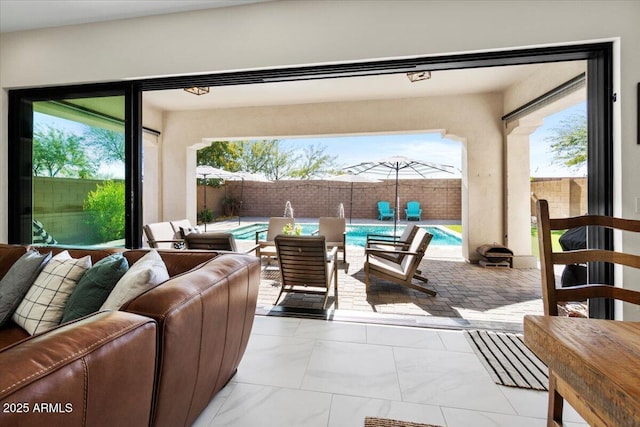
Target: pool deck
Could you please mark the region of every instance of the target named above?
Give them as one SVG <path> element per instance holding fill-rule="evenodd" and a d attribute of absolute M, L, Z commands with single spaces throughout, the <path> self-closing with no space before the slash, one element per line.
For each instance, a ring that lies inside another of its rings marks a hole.
<path fill-rule="evenodd" d="M 347 263 L 340 262 L 338 282 L 339 309 L 335 309 L 333 290 L 330 294 L 327 310 L 323 311 L 321 306 L 322 298 L 316 295 L 302 294 L 285 294 L 275 308 L 273 304 L 279 292 L 279 276 L 277 265 L 267 266 L 264 261 L 259 293 L 257 313 L 261 314 L 321 317 L 332 319 L 445 328 L 482 328 L 521 332 L 524 314 L 543 314 L 541 295 L 540 273 L 538 269 L 486 268 L 468 263 L 462 258 L 460 247 L 430 245 L 420 266 L 424 276 L 429 278 L 428 287 L 438 292 L 435 297 L 372 276 L 370 291 L 366 293 L 363 270 L 364 252 L 363 247 L 347 246 Z M 227 230 L 256 222 L 266 222 L 267 218 L 242 218 L 239 225 L 237 219 L 208 224 L 207 231 Z M 388 221 L 354 219 L 352 224 L 388 224 Z M 418 225 L 443 225 L 447 221 L 420 221 Z M 317 218 L 305 219 L 296 218 L 296 222 L 317 222 Z M 250 242 L 238 240 L 237 244 L 242 247 Z"/>

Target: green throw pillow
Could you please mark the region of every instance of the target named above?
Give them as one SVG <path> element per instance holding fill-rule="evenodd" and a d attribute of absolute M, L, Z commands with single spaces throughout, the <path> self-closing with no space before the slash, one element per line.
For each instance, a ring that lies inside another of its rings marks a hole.
<path fill-rule="evenodd" d="M 128 263 L 122 254 L 114 254 L 100 260 L 89 269 L 80 280 L 78 284 L 73 291 L 65 307 L 61 323 L 76 319 L 98 311 L 111 292 L 115 285 L 128 270 Z"/>

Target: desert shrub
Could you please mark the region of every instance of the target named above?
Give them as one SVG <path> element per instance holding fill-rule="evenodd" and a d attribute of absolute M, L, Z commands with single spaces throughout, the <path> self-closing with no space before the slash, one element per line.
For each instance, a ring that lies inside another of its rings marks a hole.
<path fill-rule="evenodd" d="M 96 190 L 89 192 L 88 196 L 83 205 L 83 209 L 89 214 L 87 220 L 89 224 L 93 226 L 97 234 L 103 242 L 123 239 L 125 232 L 125 186 L 123 182 L 115 181 L 104 181 L 103 183 L 96 186 Z"/>

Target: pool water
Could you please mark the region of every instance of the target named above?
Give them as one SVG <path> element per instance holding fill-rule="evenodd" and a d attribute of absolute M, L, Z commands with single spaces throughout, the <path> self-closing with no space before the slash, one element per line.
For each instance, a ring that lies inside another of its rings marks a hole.
<path fill-rule="evenodd" d="M 372 234 L 377 234 L 393 236 L 393 225 L 359 225 L 347 225 L 346 244 L 364 247 L 366 243 L 367 235 Z M 461 246 L 461 240 L 459 236 L 453 232 L 437 226 L 421 226 L 434 236 L 430 245 Z M 254 224 L 230 230 L 236 239 L 241 240 L 255 240 L 255 233 L 258 231 L 266 231 L 268 223 L 254 223 Z M 318 223 L 296 223 L 301 226 L 303 235 L 309 235 L 318 229 Z M 405 225 L 397 225 L 397 235 L 399 235 L 404 231 Z"/>

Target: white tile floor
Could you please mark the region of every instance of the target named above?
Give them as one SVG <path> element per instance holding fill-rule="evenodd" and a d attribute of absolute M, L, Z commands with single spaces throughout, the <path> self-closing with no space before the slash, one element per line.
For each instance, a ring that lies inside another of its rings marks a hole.
<path fill-rule="evenodd" d="M 546 426 L 547 393 L 495 385 L 459 331 L 377 325 L 279 317 L 256 316 L 252 335 L 236 376 L 213 400 L 193 426 L 276 427 L 362 427 L 366 415 L 452 427 Z M 574 427 L 586 425 L 570 407 L 565 407 L 565 425 Z"/>

